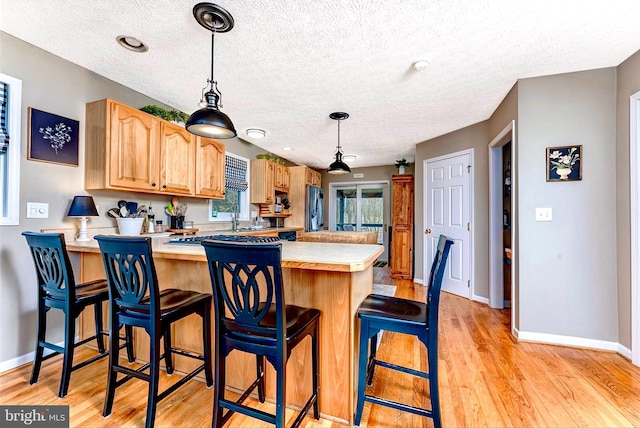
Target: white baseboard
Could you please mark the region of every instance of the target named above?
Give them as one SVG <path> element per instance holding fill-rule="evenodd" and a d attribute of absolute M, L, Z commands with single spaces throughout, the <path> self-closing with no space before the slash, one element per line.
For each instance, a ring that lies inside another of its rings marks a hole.
<path fill-rule="evenodd" d="M 618 344 L 618 347 L 617 352 L 624 357 L 630 360 L 631 362 L 632 358 L 632 350 L 620 344 Z"/>
<path fill-rule="evenodd" d="M 0 373 L 7 371 L 20 366 L 24 364 L 33 362 L 35 358 L 35 351 L 22 355 L 9 360 L 0 362 Z M 54 352 L 54 351 L 45 348 L 43 355 L 46 356 Z M 64 347 L 64 341 L 56 343 L 57 346 Z"/>
<path fill-rule="evenodd" d="M 543 333 L 520 331 L 516 330 L 517 334 L 516 336 L 518 340 L 522 341 L 574 347 L 589 349 L 601 350 L 618 352 L 622 354 L 621 349 L 622 347 L 619 343 L 594 339 L 559 335 Z M 630 350 L 628 350 L 630 356 Z"/>
<path fill-rule="evenodd" d="M 419 284 L 424 285 L 424 282 L 422 278 L 415 278 L 414 277 L 413 282 Z"/>
<path fill-rule="evenodd" d="M 489 305 L 489 299 L 485 297 L 476 295 L 473 295 L 472 299 L 473 301 L 477 301 L 484 304 Z"/>

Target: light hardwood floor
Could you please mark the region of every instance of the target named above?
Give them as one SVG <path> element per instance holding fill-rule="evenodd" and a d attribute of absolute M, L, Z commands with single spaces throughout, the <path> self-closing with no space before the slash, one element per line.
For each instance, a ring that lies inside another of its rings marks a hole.
<path fill-rule="evenodd" d="M 516 342 L 509 333 L 510 314 L 508 310 L 492 310 L 485 305 L 442 293 L 440 318 L 440 350 L 439 354 L 441 406 L 444 426 L 502 427 L 575 426 L 621 427 L 640 426 L 640 370 L 618 354 L 528 343 Z M 106 419 L 101 416 L 106 384 L 106 359 L 73 373 L 68 397 L 57 399 L 61 360 L 59 356 L 45 362 L 37 385 L 28 385 L 31 366 L 26 365 L 0 375 L 0 404 L 70 405 L 71 427 L 113 427 L 144 426 L 147 390 L 144 382 L 133 380 L 117 391 L 113 414 Z M 156 427 L 209 427 L 211 422 L 212 391 L 196 380 L 188 383 L 158 405 Z M 428 382 L 378 367 L 373 386 L 374 392 L 387 398 L 427 405 L 428 400 Z M 426 365 L 426 350 L 413 338 L 388 332 L 383 337 L 379 353 L 381 358 L 423 369 Z M 432 420 L 366 403 L 361 426 L 378 427 L 432 427 Z M 424 299 L 424 287 L 405 281 L 391 281 L 386 268 L 375 268 L 374 283 L 397 284 L 397 297 Z M 227 425 L 249 427 L 270 426 L 257 420 L 235 415 Z M 316 421 L 308 415 L 303 423 L 305 427 L 331 427 L 342 425 L 326 420 Z M 162 376 L 161 388 L 175 381 L 179 375 Z M 252 401 L 255 406 L 273 412 L 273 406 Z M 85 348 L 78 353 L 79 359 L 95 352 Z M 290 411 L 288 425 L 296 415 Z"/>

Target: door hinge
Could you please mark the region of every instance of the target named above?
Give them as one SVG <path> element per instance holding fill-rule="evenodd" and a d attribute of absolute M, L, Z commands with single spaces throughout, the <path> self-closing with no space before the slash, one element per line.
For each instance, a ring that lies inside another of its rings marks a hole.
<path fill-rule="evenodd" d="M 469 221 L 467 225 L 468 231 L 472 230 L 471 229 L 470 223 Z"/>
<path fill-rule="evenodd" d="M 468 280 L 468 288 L 470 288 L 470 280 Z"/>
<path fill-rule="evenodd" d="M 470 173 L 471 169 L 471 165 L 468 165 L 467 168 L 468 173 Z"/>

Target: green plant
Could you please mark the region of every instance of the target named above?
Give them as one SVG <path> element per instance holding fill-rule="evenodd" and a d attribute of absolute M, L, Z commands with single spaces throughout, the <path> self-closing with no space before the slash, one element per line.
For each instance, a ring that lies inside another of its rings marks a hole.
<path fill-rule="evenodd" d="M 282 164 L 284 163 L 282 159 L 278 156 L 270 153 L 264 153 L 256 155 L 256 159 L 265 159 L 273 162 L 278 164 Z"/>
<path fill-rule="evenodd" d="M 189 117 L 186 113 L 174 109 L 168 110 L 156 105 L 148 105 L 140 108 L 140 110 L 150 114 L 168 121 L 182 122 L 186 122 Z"/>
<path fill-rule="evenodd" d="M 398 168 L 402 166 L 408 166 L 411 164 L 404 158 L 400 159 L 402 160 L 397 160 L 395 164 L 395 167 Z"/>

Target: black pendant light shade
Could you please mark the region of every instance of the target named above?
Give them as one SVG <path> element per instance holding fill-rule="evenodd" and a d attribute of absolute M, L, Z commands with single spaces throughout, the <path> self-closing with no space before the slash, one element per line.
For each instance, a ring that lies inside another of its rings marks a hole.
<path fill-rule="evenodd" d="M 185 125 L 186 130 L 193 134 L 208 138 L 226 139 L 235 137 L 237 133 L 231 119 L 225 114 L 219 110 L 219 106 L 221 94 L 217 87 L 217 83 L 214 79 L 214 41 L 215 33 L 228 32 L 234 27 L 234 20 L 230 13 L 220 6 L 210 3 L 199 3 L 193 7 L 194 17 L 199 24 L 210 31 L 212 35 L 211 66 L 211 77 L 206 81 L 210 89 L 204 94 L 200 104 L 206 106 L 191 115 Z"/>
<path fill-rule="evenodd" d="M 340 112 L 335 112 L 330 114 L 330 118 L 338 121 L 338 143 L 336 152 L 335 157 L 335 161 L 331 163 L 327 171 L 329 174 L 338 175 L 348 174 L 351 173 L 351 170 L 347 164 L 342 161 L 342 153 L 340 143 L 340 121 L 347 119 L 350 115 L 348 113 Z"/>

